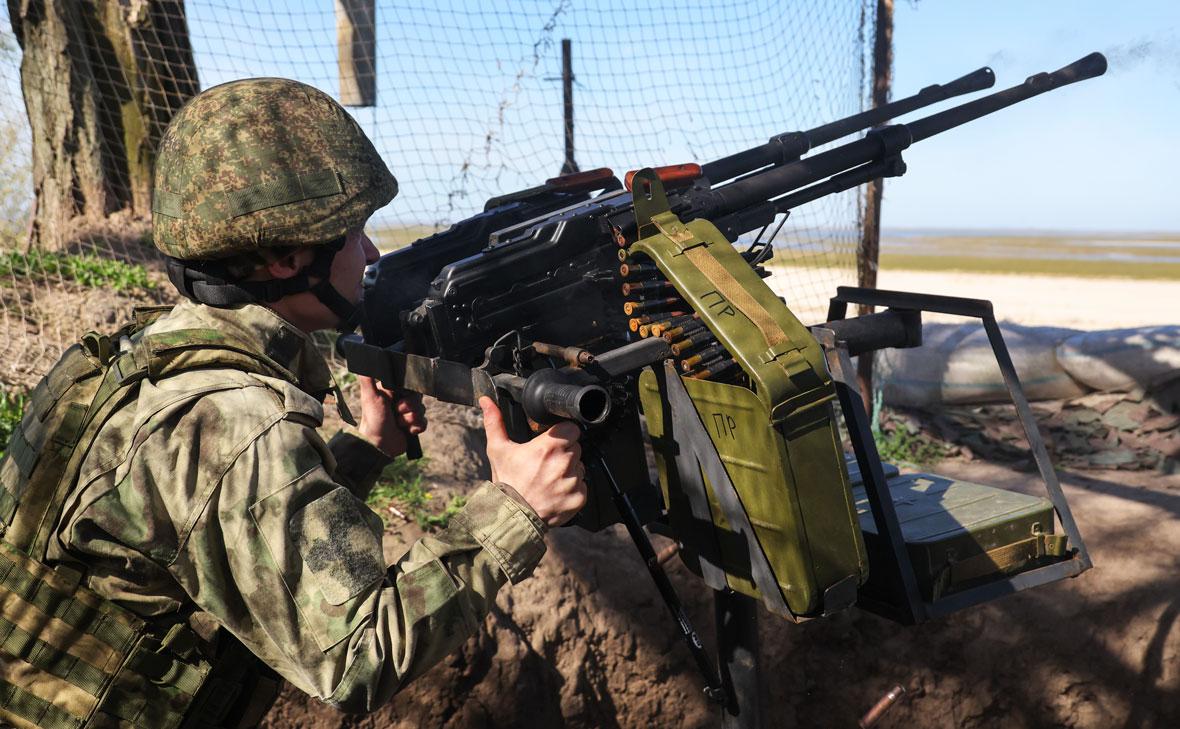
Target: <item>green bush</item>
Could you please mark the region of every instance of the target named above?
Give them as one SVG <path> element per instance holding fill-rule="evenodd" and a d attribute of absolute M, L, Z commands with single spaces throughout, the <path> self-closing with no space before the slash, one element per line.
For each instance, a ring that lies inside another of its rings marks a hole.
<path fill-rule="evenodd" d="M 127 263 L 90 254 L 65 254 L 54 252 L 35 250 L 28 253 L 9 251 L 0 253 L 0 276 L 30 277 L 36 275 L 58 275 L 88 287 L 112 289 L 119 292 L 136 289 L 145 291 L 156 288 L 156 283 L 149 278 L 147 270 L 141 265 Z"/>
<path fill-rule="evenodd" d="M 874 438 L 880 458 L 886 462 L 903 462 L 923 467 L 944 459 L 954 454 L 954 448 L 925 434 L 916 426 L 904 419 L 893 417 L 886 415 L 884 427 L 874 432 Z"/>

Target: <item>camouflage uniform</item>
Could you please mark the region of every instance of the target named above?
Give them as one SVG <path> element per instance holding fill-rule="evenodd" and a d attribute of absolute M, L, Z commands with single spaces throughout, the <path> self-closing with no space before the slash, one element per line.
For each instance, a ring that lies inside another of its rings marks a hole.
<path fill-rule="evenodd" d="M 326 364 L 308 336 L 259 304 L 220 309 L 186 301 L 149 327 L 147 334 L 214 329 L 257 344 L 257 351 L 291 374 L 291 381 L 224 368 L 197 369 L 142 383 L 138 397 L 104 424 L 82 465 L 77 485 L 68 498 L 50 549 L 49 559 L 85 563 L 90 588 L 141 615 L 162 616 L 197 607 L 193 626 L 224 626 L 258 657 L 303 691 L 349 711 L 370 711 L 465 640 L 479 626 L 500 586 L 526 578 L 544 553 L 544 525 L 528 507 L 491 482 L 477 487 L 446 530 L 420 540 L 396 564 L 387 567 L 381 550 L 382 522 L 363 502 L 388 457 L 359 436 L 342 433 L 326 444 L 315 431 L 323 417 L 321 398 L 334 387 Z"/>

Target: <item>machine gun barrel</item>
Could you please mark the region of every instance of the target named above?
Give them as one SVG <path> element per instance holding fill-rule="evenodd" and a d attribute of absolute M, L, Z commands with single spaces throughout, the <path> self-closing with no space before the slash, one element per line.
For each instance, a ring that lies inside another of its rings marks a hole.
<path fill-rule="evenodd" d="M 715 183 L 748 173 L 768 165 L 778 165 L 794 161 L 814 148 L 848 135 L 883 123 L 895 117 L 956 96 L 992 87 L 996 81 L 992 68 L 983 67 L 946 84 L 935 84 L 922 89 L 914 95 L 805 131 L 786 132 L 771 138 L 769 142 L 702 165 L 702 173 L 710 182 Z"/>
<path fill-rule="evenodd" d="M 791 192 L 861 166 L 867 166 L 897 155 L 912 144 L 1033 97 L 1076 82 L 1102 75 L 1108 66 L 1102 53 L 1093 53 L 1057 71 L 1033 75 L 1021 84 L 954 107 L 907 124 L 895 124 L 871 131 L 863 138 L 819 154 L 754 174 L 710 191 L 704 209 L 694 211 L 693 217 L 712 217 L 732 214 L 767 202 Z M 789 210 L 789 205 L 779 205 L 777 212 Z M 899 174 L 904 168 L 895 165 L 893 172 Z"/>

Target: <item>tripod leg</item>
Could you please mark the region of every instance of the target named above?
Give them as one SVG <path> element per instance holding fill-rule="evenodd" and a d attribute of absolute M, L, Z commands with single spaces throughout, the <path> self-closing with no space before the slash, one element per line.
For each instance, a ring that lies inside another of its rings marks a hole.
<path fill-rule="evenodd" d="M 721 712 L 723 729 L 762 729 L 760 671 L 757 604 L 754 599 L 732 591 L 714 591 L 715 614 L 721 681 L 727 698 Z"/>

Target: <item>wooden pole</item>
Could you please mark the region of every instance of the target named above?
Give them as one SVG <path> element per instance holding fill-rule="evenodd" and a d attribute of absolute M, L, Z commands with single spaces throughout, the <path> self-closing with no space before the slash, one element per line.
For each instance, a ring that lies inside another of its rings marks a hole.
<path fill-rule="evenodd" d="M 579 168 L 575 160 L 574 144 L 573 97 L 573 81 L 571 40 L 565 37 L 562 41 L 562 64 L 564 136 L 565 148 L 565 160 L 561 170 L 561 174 L 569 174 L 578 172 Z"/>
<path fill-rule="evenodd" d="M 341 103 L 346 106 L 371 107 L 376 105 L 375 0 L 336 0 L 337 39 L 338 45 L 338 69 Z"/>
<path fill-rule="evenodd" d="M 876 289 L 879 257 L 880 225 L 883 178 L 868 183 L 866 188 L 862 236 L 857 258 L 858 286 Z M 877 108 L 888 103 L 891 89 L 893 14 L 893 0 L 877 0 L 873 55 L 872 107 Z M 858 358 L 857 379 L 867 413 L 873 413 L 872 354 L 865 354 Z M 859 310 L 860 315 L 872 313 L 873 307 L 861 306 Z"/>

